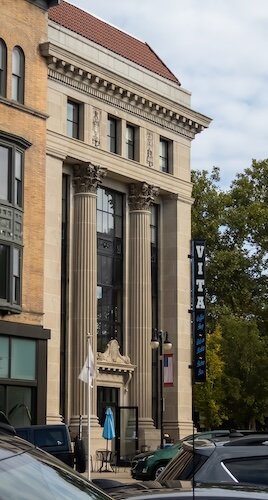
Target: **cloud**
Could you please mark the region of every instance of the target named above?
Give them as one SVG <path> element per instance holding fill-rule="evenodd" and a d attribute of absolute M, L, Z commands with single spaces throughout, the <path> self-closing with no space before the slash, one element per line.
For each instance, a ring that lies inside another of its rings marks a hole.
<path fill-rule="evenodd" d="M 266 132 L 268 63 L 268 0 L 187 0 L 168 0 L 163 4 L 163 0 L 114 0 L 110 3 L 105 0 L 68 0 L 74 4 L 96 15 L 147 42 L 177 76 L 184 87 L 192 92 L 192 107 L 214 119 L 209 129 L 197 137 L 192 146 L 192 167 L 212 169 L 213 165 L 220 166 L 225 185 L 231 182 L 237 173 L 250 165 L 252 158 L 263 159 L 268 156 Z"/>

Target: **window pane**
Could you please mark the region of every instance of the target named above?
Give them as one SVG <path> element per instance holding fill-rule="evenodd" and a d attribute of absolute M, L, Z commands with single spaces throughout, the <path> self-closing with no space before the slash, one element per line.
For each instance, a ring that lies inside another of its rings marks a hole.
<path fill-rule="evenodd" d="M 16 100 L 17 102 L 19 99 L 19 77 L 18 77 L 15 75 L 13 75 L 12 78 L 12 99 Z"/>
<path fill-rule="evenodd" d="M 13 281 L 12 285 L 13 285 L 12 289 L 13 293 L 13 302 L 17 304 L 21 303 L 20 302 L 20 253 L 19 249 L 15 248 L 13 250 Z"/>
<path fill-rule="evenodd" d="M 9 270 L 9 247 L 6 245 L 2 245 L 1 243 L 0 248 L 0 299 L 8 300 L 9 290 L 8 282 Z"/>
<path fill-rule="evenodd" d="M 14 47 L 12 55 L 12 98 L 17 101 L 23 103 L 24 71 L 24 56 L 22 50 L 17 47 Z"/>
<path fill-rule="evenodd" d="M 11 339 L 11 378 L 29 380 L 35 380 L 36 376 L 36 343 L 34 340 L 22 339 Z"/>
<path fill-rule="evenodd" d="M 9 190 L 9 155 L 10 151 L 8 148 L 0 146 L 0 199 L 8 201 L 10 201 Z"/>
<path fill-rule="evenodd" d="M 20 208 L 22 205 L 22 155 L 23 154 L 16 150 L 15 155 L 15 186 L 14 201 Z"/>
<path fill-rule="evenodd" d="M 74 138 L 79 138 L 79 104 L 75 102 L 69 101 L 67 103 L 67 135 Z"/>
<path fill-rule="evenodd" d="M 32 395 L 33 389 L 28 387 L 24 387 L 8 386 L 7 389 L 7 415 L 11 424 L 16 427 L 17 426 L 26 426 L 31 425 L 32 421 L 32 417 L 31 413 L 32 407 Z"/>
<path fill-rule="evenodd" d="M 0 336 L 0 378 L 8 378 L 8 370 L 9 350 L 9 341 L 8 337 Z"/>
<path fill-rule="evenodd" d="M 110 152 L 117 153 L 117 120 L 113 118 L 109 117 L 111 118 L 108 118 L 108 149 Z"/>
<path fill-rule="evenodd" d="M 22 76 L 22 56 L 18 48 L 14 48 L 13 52 L 12 65 L 12 71 L 13 75 Z"/>

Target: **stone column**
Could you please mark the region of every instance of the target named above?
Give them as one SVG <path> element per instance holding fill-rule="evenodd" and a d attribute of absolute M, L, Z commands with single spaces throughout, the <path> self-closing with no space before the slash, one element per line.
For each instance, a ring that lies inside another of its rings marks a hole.
<path fill-rule="evenodd" d="M 130 234 L 129 291 L 130 302 L 129 307 L 129 317 L 130 355 L 133 364 L 137 365 L 131 384 L 130 389 L 131 404 L 138 406 L 139 416 L 139 433 L 141 442 L 148 441 L 148 431 L 153 429 L 152 412 L 152 355 L 150 342 L 152 334 L 151 275 L 150 222 L 150 205 L 158 194 L 159 189 L 144 183 L 130 184 L 129 198 L 130 228 Z"/>
<path fill-rule="evenodd" d="M 87 354 L 87 335 L 91 334 L 91 343 L 94 357 L 96 361 L 97 341 L 97 299 L 96 295 L 97 283 L 97 245 L 96 222 L 96 193 L 98 185 L 105 174 L 105 170 L 88 162 L 74 167 L 73 184 L 75 191 L 74 197 L 73 240 L 73 311 L 71 376 L 72 374 L 72 423 L 77 425 L 79 415 L 87 416 L 87 384 L 79 380 L 78 376 L 85 362 Z M 96 395 L 96 385 L 94 381 L 92 393 L 92 423 L 97 422 Z"/>

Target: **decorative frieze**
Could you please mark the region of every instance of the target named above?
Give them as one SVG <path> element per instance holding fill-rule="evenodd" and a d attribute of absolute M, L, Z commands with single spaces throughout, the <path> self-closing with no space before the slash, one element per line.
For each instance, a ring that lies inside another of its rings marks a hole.
<path fill-rule="evenodd" d="M 45 43 L 40 45 L 40 49 L 43 56 L 47 58 L 49 77 L 75 88 L 84 93 L 90 94 L 102 100 L 109 101 L 109 104 L 124 108 L 153 122 L 158 123 L 165 127 L 191 139 L 209 125 L 210 119 L 198 113 L 200 120 L 187 116 L 192 112 L 190 108 L 180 106 L 180 111 L 176 112 L 172 109 L 144 97 L 132 91 L 105 79 L 98 75 L 92 73 L 83 68 L 66 62 L 62 57 L 58 57 L 50 53 L 53 49 L 52 44 Z"/>
<path fill-rule="evenodd" d="M 159 193 L 159 188 L 148 184 L 144 182 L 145 183 L 134 183 L 130 184 L 129 191 L 129 205 L 130 211 L 139 210 L 149 210 L 150 206 L 155 200 Z"/>
<path fill-rule="evenodd" d="M 73 185 L 75 189 L 75 193 L 95 193 L 99 184 L 101 184 L 103 177 L 105 177 L 107 171 L 103 168 L 98 165 L 94 165 L 90 162 L 85 164 L 79 164 L 74 166 L 73 177 Z"/>

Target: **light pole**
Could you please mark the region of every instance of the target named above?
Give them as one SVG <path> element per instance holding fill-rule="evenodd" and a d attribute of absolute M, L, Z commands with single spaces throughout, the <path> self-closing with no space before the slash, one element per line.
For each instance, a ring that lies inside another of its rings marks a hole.
<path fill-rule="evenodd" d="M 164 437 L 163 424 L 164 402 L 163 392 L 164 386 L 164 359 L 163 352 L 168 351 L 172 349 L 172 344 L 168 338 L 168 332 L 156 329 L 154 329 L 152 334 L 151 345 L 152 349 L 157 349 L 158 351 L 159 373 L 159 377 L 160 383 L 159 387 L 160 411 L 160 449 L 164 448 Z"/>

